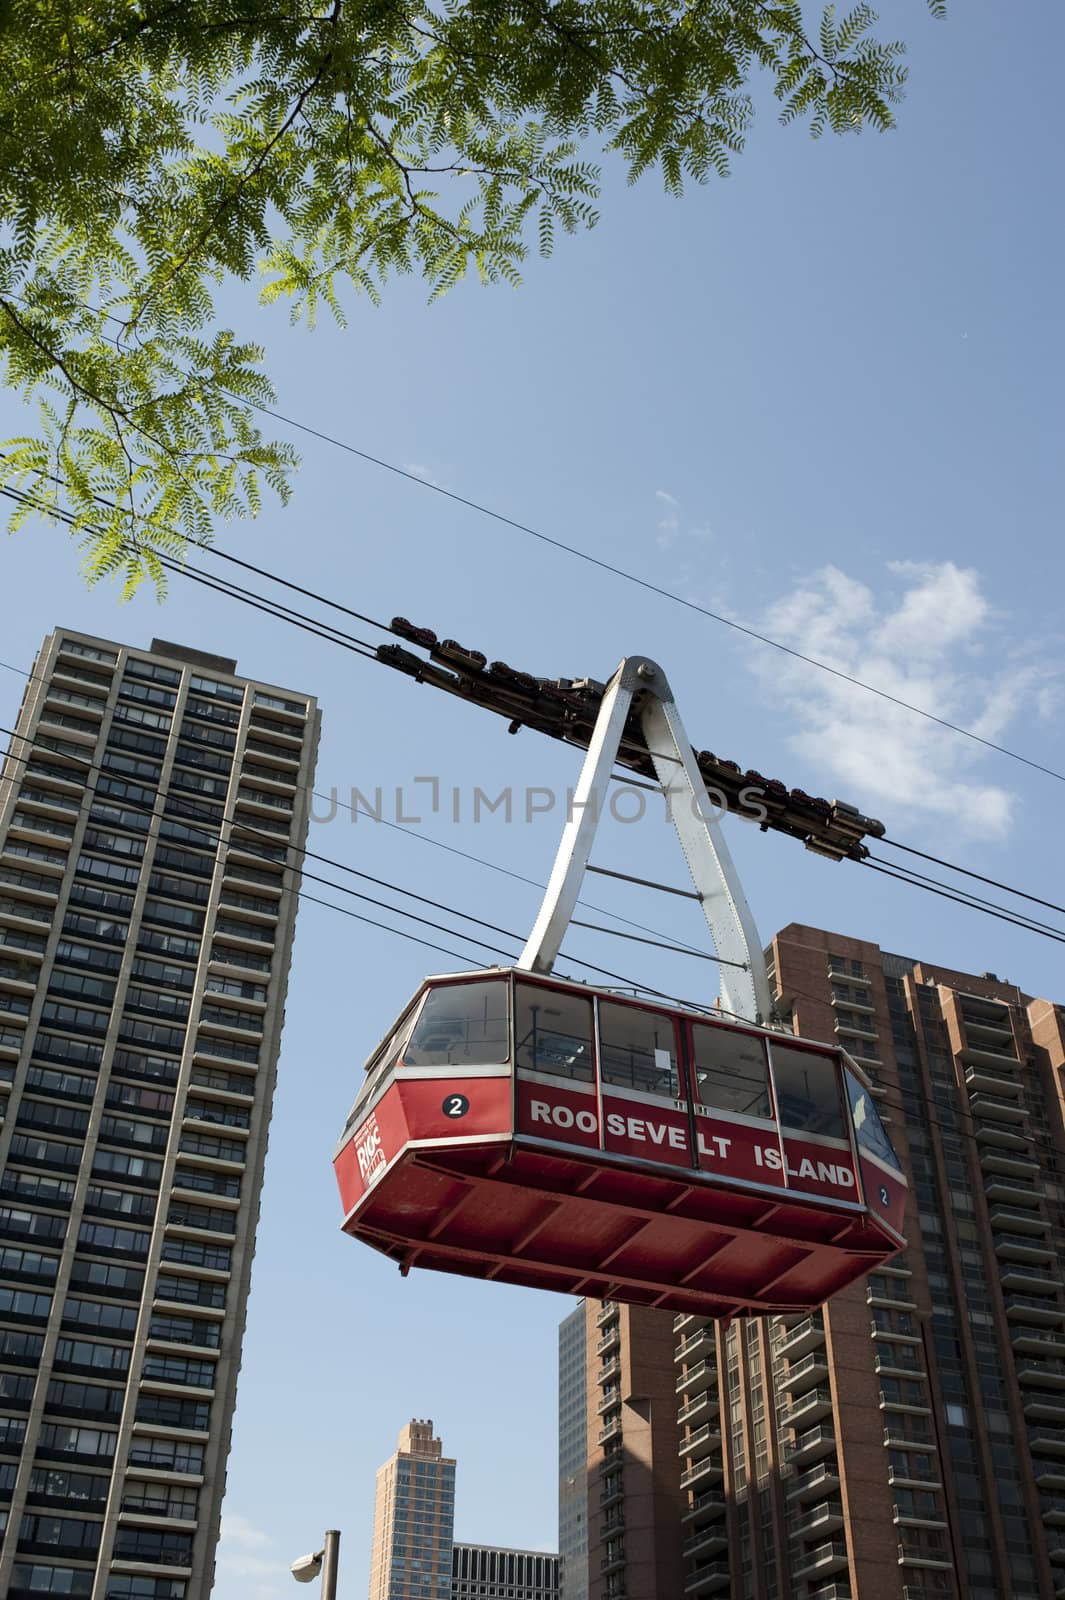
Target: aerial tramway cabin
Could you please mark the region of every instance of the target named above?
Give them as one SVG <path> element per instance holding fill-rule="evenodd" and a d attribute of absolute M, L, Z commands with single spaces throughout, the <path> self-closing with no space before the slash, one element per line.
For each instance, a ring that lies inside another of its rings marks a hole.
<path fill-rule="evenodd" d="M 792 1312 L 815 1307 L 901 1249 L 906 1181 L 878 1115 L 865 1073 L 841 1050 L 754 1025 L 514 968 L 429 978 L 371 1058 L 334 1159 L 348 1233 L 392 1257 L 405 1273 L 413 1266 L 713 1316 Z"/>

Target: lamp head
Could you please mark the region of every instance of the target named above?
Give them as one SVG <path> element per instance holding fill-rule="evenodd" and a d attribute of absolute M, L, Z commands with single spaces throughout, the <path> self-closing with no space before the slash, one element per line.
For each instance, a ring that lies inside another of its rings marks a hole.
<path fill-rule="evenodd" d="M 309 1554 L 301 1557 L 291 1564 L 291 1574 L 297 1582 L 304 1583 L 311 1582 L 320 1575 L 324 1551 L 313 1554 Z"/>

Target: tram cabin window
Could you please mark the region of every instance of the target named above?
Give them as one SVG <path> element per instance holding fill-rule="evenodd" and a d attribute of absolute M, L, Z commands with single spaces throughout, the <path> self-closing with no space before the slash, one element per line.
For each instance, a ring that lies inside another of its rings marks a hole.
<path fill-rule="evenodd" d="M 367 1112 L 386 1086 L 412 1022 L 413 1012 L 411 1007 L 367 1064 L 365 1079 L 348 1119 L 347 1127 L 351 1126 L 356 1118 Z"/>
<path fill-rule="evenodd" d="M 430 989 L 418 1017 L 411 1037 L 403 1052 L 403 1067 L 425 1067 L 451 1065 L 466 1067 L 506 1063 L 509 1055 L 508 1024 L 508 984 L 498 979 L 445 985 Z"/>
<path fill-rule="evenodd" d="M 889 1141 L 874 1101 L 868 1090 L 849 1070 L 846 1075 L 848 1093 L 854 1126 L 859 1147 L 878 1157 L 893 1168 L 901 1171 L 901 1165 Z"/>
<path fill-rule="evenodd" d="M 600 1048 L 600 1067 L 602 1082 L 676 1099 L 680 1092 L 676 1055 L 674 1023 L 671 1018 L 652 1011 L 601 1000 L 599 1004 Z"/>
<path fill-rule="evenodd" d="M 770 1047 L 780 1122 L 785 1128 L 840 1138 L 846 1137 L 839 1091 L 839 1070 L 835 1061 L 813 1052 L 779 1044 L 774 1039 Z"/>
<path fill-rule="evenodd" d="M 773 1116 L 764 1044 L 759 1037 L 719 1026 L 694 1024 L 692 1029 L 696 1102 L 720 1110 L 767 1120 Z"/>
<path fill-rule="evenodd" d="M 594 1079 L 592 1005 L 591 999 L 547 987 L 519 982 L 516 986 L 515 1015 L 515 1060 L 520 1068 L 563 1078 L 589 1082 Z"/>

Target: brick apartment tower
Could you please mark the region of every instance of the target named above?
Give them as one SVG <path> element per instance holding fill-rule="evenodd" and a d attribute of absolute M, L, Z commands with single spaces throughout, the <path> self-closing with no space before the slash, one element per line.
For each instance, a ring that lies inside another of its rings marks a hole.
<path fill-rule="evenodd" d="M 236 675 L 236 662 L 156 641 L 143 651 L 65 630 L 47 638 L 34 664 L 0 780 L 0 1525 L 0 1593 L 8 1600 L 59 1594 L 97 1600 L 207 1600 L 211 1586 L 296 908 L 296 892 L 318 733 L 314 699 Z"/>
<path fill-rule="evenodd" d="M 989 973 L 974 975 L 883 952 L 870 943 L 791 924 L 772 941 L 771 975 L 780 1007 L 799 1034 L 844 1045 L 872 1075 L 879 1108 L 912 1182 L 907 1251 L 812 1315 L 719 1324 L 608 1304 L 588 1307 L 590 1600 L 652 1600 L 707 1596 L 722 1600 L 1052 1600 L 1065 1598 L 1065 1295 L 1059 1261 L 1065 1250 L 1065 1006 L 1032 997 Z"/>
<path fill-rule="evenodd" d="M 442 1441 L 433 1434 L 433 1421 L 413 1420 L 401 1430 L 397 1450 L 377 1472 L 369 1592 L 370 1600 L 449 1600 L 452 1590 L 453 1534 L 456 1461 L 442 1455 Z"/>

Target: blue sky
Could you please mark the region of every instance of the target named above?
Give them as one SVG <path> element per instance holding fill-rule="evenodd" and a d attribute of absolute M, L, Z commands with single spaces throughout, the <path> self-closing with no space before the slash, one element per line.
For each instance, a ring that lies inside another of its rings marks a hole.
<path fill-rule="evenodd" d="M 895 1 L 886 24 L 911 38 L 912 85 L 897 134 L 815 144 L 764 117 L 732 178 L 675 202 L 611 175 L 599 229 L 530 264 L 520 292 L 463 287 L 430 309 L 417 283 L 395 285 L 379 312 L 356 302 L 347 332 L 295 330 L 242 294 L 225 297 L 225 319 L 268 343 L 280 409 L 834 663 L 1062 771 L 1065 654 L 1060 643 L 1063 346 L 1057 70 L 1065 24 L 1055 0 L 1029 0 L 1023 16 L 990 0 L 958 2 L 947 25 L 929 21 L 919 0 Z M 217 1600 L 273 1600 L 290 1592 L 285 1566 L 332 1524 L 344 1529 L 341 1596 L 365 1594 L 374 1473 L 409 1416 L 432 1416 L 458 1463 L 456 1531 L 461 1538 L 551 1548 L 555 1540 L 555 1339 L 564 1299 L 416 1274 L 409 1277 L 342 1237 L 329 1159 L 367 1052 L 438 957 L 311 904 L 300 914 L 227 1493 Z M 863 696 L 717 625 L 307 438 L 292 505 L 222 532 L 226 546 L 382 618 L 399 612 L 538 674 L 607 676 L 623 653 L 646 652 L 666 665 L 694 743 L 884 818 L 893 836 L 1059 900 L 1061 783 Z M 162 609 L 147 592 L 125 607 L 108 587 L 85 592 L 61 531 L 26 531 L 3 548 L 4 660 L 28 668 L 41 635 L 59 623 L 144 645 L 156 634 L 238 657 L 241 669 L 320 695 L 324 719 L 317 787 L 417 793 L 417 775 L 471 791 L 565 785 L 577 776 L 574 756 L 259 615 L 178 580 Z M 796 919 L 871 938 L 886 948 L 1007 976 L 1037 994 L 1065 995 L 1053 944 L 732 823 L 729 835 L 762 935 Z M 542 881 L 557 843 L 558 813 L 534 821 L 428 819 L 404 832 L 340 820 L 314 828 L 312 848 L 523 932 L 537 909 L 534 890 L 434 847 L 441 841 Z M 582 934 L 567 942 L 575 952 L 703 1000 L 713 992 L 705 965 Z M 596 857 L 678 882 L 683 866 L 658 820 L 611 832 Z M 591 898 L 686 938 L 699 938 L 698 922 L 661 899 L 619 894 L 598 881 Z M 3 721 L 15 716 L 22 681 L 0 672 Z M 28 418 L 2 396 L 0 434 L 24 432 Z"/>

